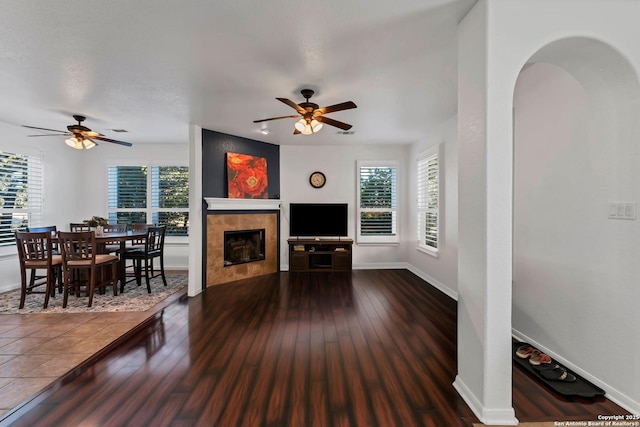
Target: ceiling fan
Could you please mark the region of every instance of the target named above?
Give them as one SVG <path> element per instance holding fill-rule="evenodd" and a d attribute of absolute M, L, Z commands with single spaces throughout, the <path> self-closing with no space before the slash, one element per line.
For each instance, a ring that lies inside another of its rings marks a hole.
<path fill-rule="evenodd" d="M 302 117 L 295 125 L 294 135 L 299 134 L 309 135 L 318 132 L 324 123 L 345 130 L 351 129 L 352 125 L 329 118 L 323 114 L 355 108 L 357 108 L 356 104 L 351 101 L 320 108 L 317 104 L 309 102 L 309 98 L 313 97 L 314 91 L 310 89 L 302 89 L 301 94 L 307 101 L 297 104 L 290 100 L 285 98 L 275 98 L 286 104 L 297 111 L 299 115 L 293 115 L 276 117 L 254 121 L 254 123 L 287 118 L 295 118 Z"/>
<path fill-rule="evenodd" d="M 64 142 L 69 146 L 76 149 L 89 149 L 99 145 L 93 140 L 98 140 L 122 145 L 130 147 L 132 144 L 128 142 L 120 141 L 108 138 L 98 132 L 93 131 L 81 124 L 87 118 L 80 115 L 73 115 L 74 119 L 79 123 L 77 124 L 67 126 L 67 131 L 58 130 L 22 125 L 22 126 L 27 128 L 46 131 L 57 132 L 56 134 L 44 134 L 28 135 L 28 137 L 51 136 L 69 136 Z"/>

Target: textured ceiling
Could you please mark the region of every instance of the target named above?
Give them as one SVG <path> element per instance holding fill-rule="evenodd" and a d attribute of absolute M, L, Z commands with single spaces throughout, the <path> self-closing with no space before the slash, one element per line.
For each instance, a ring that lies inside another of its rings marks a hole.
<path fill-rule="evenodd" d="M 323 0 L 194 0 L 190 1 L 142 0 L 70 0 L 46 1 L 2 0 L 0 18 L 0 121 L 17 126 L 21 124 L 62 130 L 73 123 L 72 114 L 87 115 L 85 125 L 112 138 L 139 143 L 187 143 L 189 122 L 209 129 L 278 144 L 408 143 L 419 139 L 430 129 L 456 112 L 457 90 L 456 25 L 477 0 Z M 270 134 L 264 136 L 253 120 L 296 113 L 274 98 L 283 97 L 298 103 L 304 101 L 299 92 L 304 87 L 317 91 L 311 101 L 323 106 L 351 100 L 358 104 L 358 109 L 332 113 L 327 117 L 353 124 L 353 135 L 342 135 L 329 125 L 313 136 L 292 135 L 295 118 L 265 122 Z M 129 133 L 115 133 L 110 129 L 126 129 Z M 37 133 L 24 128 L 24 135 Z"/>

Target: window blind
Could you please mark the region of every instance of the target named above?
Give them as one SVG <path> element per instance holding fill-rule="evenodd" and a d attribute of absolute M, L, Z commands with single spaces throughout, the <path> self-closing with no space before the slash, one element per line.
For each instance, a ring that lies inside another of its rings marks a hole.
<path fill-rule="evenodd" d="M 417 189 L 418 197 L 417 201 L 418 215 L 418 245 L 422 247 L 426 247 L 434 249 L 438 249 L 439 229 L 439 163 L 438 154 L 435 153 L 418 160 L 417 171 Z"/>
<path fill-rule="evenodd" d="M 166 234 L 170 236 L 188 236 L 188 195 L 189 190 L 188 167 L 176 166 L 110 166 L 108 170 L 109 190 L 108 201 L 110 222 L 123 223 L 151 223 L 167 225 Z"/>
<path fill-rule="evenodd" d="M 15 244 L 14 231 L 23 231 L 28 227 L 41 225 L 43 201 L 43 169 L 42 160 L 38 157 L 4 152 L 0 152 L 0 247 Z"/>
<path fill-rule="evenodd" d="M 373 243 L 383 243 L 390 242 L 385 238 L 397 235 L 397 221 L 396 217 L 397 199 L 397 170 L 395 166 L 375 164 L 369 165 L 363 162 L 359 167 L 359 180 L 358 229 L 359 241 Z"/>
<path fill-rule="evenodd" d="M 154 166 L 152 169 L 152 176 L 151 180 L 152 192 L 153 222 L 167 225 L 167 235 L 180 236 L 184 236 L 188 235 L 188 211 L 189 185 L 188 167 L 170 166 Z"/>

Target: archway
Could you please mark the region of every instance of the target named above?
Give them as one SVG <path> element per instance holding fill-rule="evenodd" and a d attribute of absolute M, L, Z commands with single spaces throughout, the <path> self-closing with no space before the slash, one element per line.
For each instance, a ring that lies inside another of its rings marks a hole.
<path fill-rule="evenodd" d="M 621 207 L 622 216 L 637 217 L 635 201 L 640 200 L 640 152 L 638 119 L 640 115 L 640 85 L 633 67 L 620 53 L 607 44 L 590 38 L 577 37 L 558 40 L 545 46 L 533 55 L 520 73 L 514 92 L 514 184 L 512 325 L 515 336 L 540 348 L 601 387 L 616 384 L 606 392 L 613 401 L 624 401 L 623 395 L 616 396 L 617 389 L 634 390 L 632 372 L 637 371 L 630 355 L 639 351 L 636 344 L 624 352 L 611 351 L 634 334 L 638 323 L 629 321 L 634 303 L 640 297 L 637 287 L 630 286 L 640 273 L 637 260 L 640 256 L 636 235 L 637 221 L 613 218 Z"/>

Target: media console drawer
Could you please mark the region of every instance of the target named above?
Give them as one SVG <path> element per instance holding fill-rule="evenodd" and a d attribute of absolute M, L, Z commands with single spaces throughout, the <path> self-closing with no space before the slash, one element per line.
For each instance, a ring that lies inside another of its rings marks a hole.
<path fill-rule="evenodd" d="M 289 239 L 289 271 L 347 271 L 352 269 L 352 247 L 353 241 L 350 239 L 332 240 L 322 239 L 318 240 L 310 239 Z"/>

